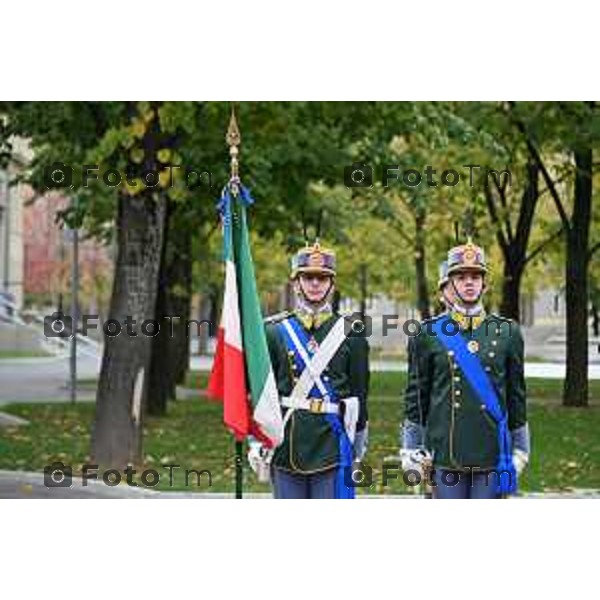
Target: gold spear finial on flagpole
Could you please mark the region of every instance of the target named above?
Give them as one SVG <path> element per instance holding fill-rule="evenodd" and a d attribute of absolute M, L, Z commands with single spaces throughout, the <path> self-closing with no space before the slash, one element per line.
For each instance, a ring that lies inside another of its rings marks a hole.
<path fill-rule="evenodd" d="M 231 117 L 225 138 L 226 142 L 229 147 L 230 159 L 230 176 L 229 187 L 234 198 L 238 196 L 240 183 L 239 172 L 239 148 L 241 141 L 241 137 L 235 114 L 234 107 L 232 103 Z M 235 498 L 239 499 L 243 498 L 243 441 L 236 439 L 235 444 Z"/>
<path fill-rule="evenodd" d="M 231 175 L 230 183 L 233 195 L 237 195 L 238 191 L 239 177 L 239 147 L 241 143 L 241 137 L 235 113 L 234 107 L 232 105 L 231 115 L 226 137 L 226 142 L 229 147 Z"/>

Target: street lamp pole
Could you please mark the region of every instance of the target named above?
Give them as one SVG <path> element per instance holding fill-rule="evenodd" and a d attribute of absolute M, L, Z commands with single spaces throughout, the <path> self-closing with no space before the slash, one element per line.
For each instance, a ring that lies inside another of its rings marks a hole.
<path fill-rule="evenodd" d="M 0 175 L 2 182 L 2 194 L 4 198 L 5 205 L 4 212 L 5 227 L 4 252 L 3 285 L 4 291 L 9 294 L 10 276 L 10 237 L 11 217 L 9 191 L 9 180 L 7 172 L 2 172 Z"/>
<path fill-rule="evenodd" d="M 77 332 L 79 316 L 78 289 L 79 291 L 79 230 L 78 217 L 76 213 L 75 227 L 72 230 L 72 240 L 73 246 L 72 251 L 71 305 L 72 330 L 70 352 L 70 381 L 71 403 L 74 404 L 77 398 Z M 77 210 L 78 203 L 76 197 L 73 201 Z"/>

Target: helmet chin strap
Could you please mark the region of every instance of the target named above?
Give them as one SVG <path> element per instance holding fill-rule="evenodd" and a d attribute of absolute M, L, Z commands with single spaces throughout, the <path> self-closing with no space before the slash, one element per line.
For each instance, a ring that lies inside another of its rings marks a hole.
<path fill-rule="evenodd" d="M 297 299 L 301 304 L 298 308 L 306 310 L 309 309 L 313 312 L 317 312 L 321 309 L 325 308 L 328 303 L 329 305 L 329 297 L 332 291 L 334 283 L 332 277 L 330 277 L 328 287 L 319 300 L 315 301 L 311 300 L 307 297 L 302 285 L 298 279 L 296 280 L 299 291 L 296 295 Z"/>
<path fill-rule="evenodd" d="M 445 291 L 442 289 L 443 301 L 451 311 L 455 311 L 466 316 L 475 316 L 482 312 L 483 308 L 481 301 L 485 288 L 485 280 L 477 299 L 473 302 L 468 302 L 462 297 L 455 284 L 454 280 L 450 277 L 449 282 L 452 286 L 454 292 L 459 301 L 459 303 L 451 301 L 446 295 Z"/>

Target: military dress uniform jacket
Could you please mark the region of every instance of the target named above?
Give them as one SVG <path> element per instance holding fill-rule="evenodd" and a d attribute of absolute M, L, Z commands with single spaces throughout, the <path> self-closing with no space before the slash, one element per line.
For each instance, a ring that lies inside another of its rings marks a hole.
<path fill-rule="evenodd" d="M 287 421 L 283 443 L 275 450 L 272 462 L 273 466 L 299 474 L 310 474 L 325 471 L 339 465 L 339 454 L 337 437 L 328 421 L 326 414 L 310 412 L 306 410 L 295 410 Z M 367 421 L 367 400 L 369 380 L 369 348 L 366 336 L 353 333 L 344 340 L 322 375 L 323 380 L 330 382 L 340 398 L 356 396 L 359 400 L 359 415 L 356 432 L 363 430 Z M 266 332 L 270 355 L 278 390 L 280 397 L 289 396 L 299 376 L 295 371 L 293 360 L 289 353 L 278 323 L 292 314 L 285 313 L 266 320 Z M 345 318 L 334 313 L 330 318 L 314 329 L 306 331 L 320 345 L 339 318 Z M 285 414 L 286 408 L 282 408 Z"/>
<path fill-rule="evenodd" d="M 497 426 L 481 399 L 476 395 L 454 358 L 428 326 L 434 319 L 423 321 L 419 335 L 409 339 L 409 369 L 405 400 L 405 418 L 424 427 L 425 447 L 432 452 L 434 466 L 452 469 L 494 469 L 498 460 L 498 447 Z M 526 391 L 524 374 L 523 339 L 519 326 L 513 321 L 493 314 L 486 317 L 477 328 L 464 330 L 460 333 L 476 352 L 496 391 L 503 410 L 507 412 L 509 430 L 513 432 L 526 424 Z M 447 317 L 446 313 L 435 318 Z"/>

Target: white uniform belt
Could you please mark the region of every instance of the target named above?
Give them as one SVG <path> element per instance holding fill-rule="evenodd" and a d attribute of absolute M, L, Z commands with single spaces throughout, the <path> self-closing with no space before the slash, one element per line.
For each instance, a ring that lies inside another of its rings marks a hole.
<path fill-rule="evenodd" d="M 295 409 L 306 410 L 315 413 L 339 414 L 339 403 L 317 398 L 305 398 L 305 399 L 290 397 L 281 397 L 281 403 L 283 407 Z"/>

